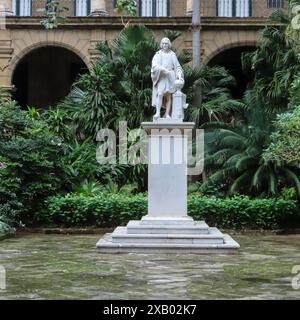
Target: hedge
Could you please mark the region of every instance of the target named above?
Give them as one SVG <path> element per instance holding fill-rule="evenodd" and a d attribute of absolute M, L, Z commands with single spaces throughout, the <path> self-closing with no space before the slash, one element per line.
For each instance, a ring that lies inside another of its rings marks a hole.
<path fill-rule="evenodd" d="M 236 196 L 232 198 L 222 199 L 211 197 L 202 197 L 193 195 L 188 198 L 188 213 L 196 220 L 204 220 L 211 226 L 215 226 L 223 228 L 240 229 L 274 229 L 291 227 L 295 228 L 300 225 L 300 217 L 299 206 L 297 201 L 272 198 L 270 199 L 253 199 L 243 196 Z M 147 199 L 145 195 L 126 196 L 117 194 L 115 195 L 106 194 L 90 197 L 79 195 L 70 194 L 63 197 L 52 197 L 47 200 L 47 211 L 42 214 L 37 215 L 34 219 L 35 223 L 41 225 L 65 227 L 80 227 L 84 226 L 105 227 L 114 227 L 120 225 L 126 225 L 129 220 L 137 220 L 147 214 Z"/>
<path fill-rule="evenodd" d="M 7 224 L 0 220 L 0 241 L 13 234 L 14 234 L 15 230 L 16 229 L 12 228 Z"/>

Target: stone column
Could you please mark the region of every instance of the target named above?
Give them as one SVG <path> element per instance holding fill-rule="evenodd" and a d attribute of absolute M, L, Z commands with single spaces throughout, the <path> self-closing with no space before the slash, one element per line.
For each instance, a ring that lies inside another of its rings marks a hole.
<path fill-rule="evenodd" d="M 10 62 L 14 51 L 12 47 L 11 46 L 11 34 L 9 29 L 6 29 L 5 20 L 5 18 L 0 16 L 0 86 L 3 87 L 11 89 L 11 77 Z"/>
<path fill-rule="evenodd" d="M 5 16 L 12 15 L 13 15 L 12 6 L 12 0 L 0 0 L 0 16 L 2 15 L 7 15 Z"/>
<path fill-rule="evenodd" d="M 91 0 L 91 12 L 90 16 L 104 16 L 108 14 L 106 10 L 106 5 L 105 1 L 107 0 Z"/>
<path fill-rule="evenodd" d="M 193 0 L 185 0 L 187 1 L 186 14 L 187 15 L 192 15 L 193 9 Z"/>

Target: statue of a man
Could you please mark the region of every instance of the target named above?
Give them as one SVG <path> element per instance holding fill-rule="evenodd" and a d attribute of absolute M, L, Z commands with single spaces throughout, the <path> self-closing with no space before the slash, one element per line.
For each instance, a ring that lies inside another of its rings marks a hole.
<path fill-rule="evenodd" d="M 172 94 L 176 91 L 175 84 L 175 80 L 178 79 L 184 81 L 183 76 L 183 71 L 175 53 L 171 49 L 171 41 L 167 38 L 163 38 L 160 45 L 161 49 L 154 56 L 152 61 L 151 76 L 153 83 L 152 102 L 152 106 L 156 107 L 156 114 L 154 115 L 154 119 L 160 118 L 160 112 L 162 107 L 166 107 L 166 111 L 165 118 L 171 118 L 170 114 L 172 101 Z"/>

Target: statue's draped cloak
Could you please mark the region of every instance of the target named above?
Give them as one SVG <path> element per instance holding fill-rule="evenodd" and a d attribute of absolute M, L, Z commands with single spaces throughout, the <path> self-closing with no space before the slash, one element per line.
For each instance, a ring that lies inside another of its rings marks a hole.
<path fill-rule="evenodd" d="M 182 75 L 182 69 L 175 53 L 170 50 L 167 53 L 160 49 L 154 56 L 152 61 L 151 76 L 153 82 L 152 101 L 152 106 L 156 107 L 157 99 L 158 94 L 160 93 L 164 95 L 167 93 L 171 94 L 175 92 L 175 84 L 176 76 L 180 70 Z M 167 69 L 171 73 L 165 74 L 162 70 Z"/>

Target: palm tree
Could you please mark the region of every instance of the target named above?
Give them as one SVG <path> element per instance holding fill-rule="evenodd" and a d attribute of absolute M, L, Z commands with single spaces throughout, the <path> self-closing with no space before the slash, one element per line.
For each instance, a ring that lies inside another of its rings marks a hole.
<path fill-rule="evenodd" d="M 245 108 L 245 104 L 238 100 L 233 99 L 229 87 L 235 84 L 235 79 L 225 68 L 218 66 L 210 67 L 204 66 L 198 70 L 187 70 L 188 78 L 192 83 L 187 87 L 191 89 L 187 91 L 189 101 L 197 101 L 191 104 L 187 110 L 187 120 L 190 121 L 195 122 L 197 127 L 206 122 L 221 121 L 228 119 L 230 120 L 234 111 L 240 112 Z M 194 96 L 201 91 L 201 104 L 199 105 L 199 100 L 195 99 Z"/>
<path fill-rule="evenodd" d="M 209 129 L 206 135 L 206 145 L 207 145 L 205 162 L 206 170 L 212 172 L 209 178 L 202 186 L 203 189 L 213 185 L 221 185 L 229 194 L 240 193 L 254 195 L 263 195 L 265 196 L 278 194 L 279 190 L 286 185 L 292 186 L 296 188 L 298 195 L 300 195 L 300 169 L 294 164 L 288 164 L 265 159 L 264 156 L 264 150 L 270 145 L 270 135 L 273 130 L 272 125 L 273 116 L 257 105 L 252 105 L 246 115 L 246 119 L 233 124 L 223 124 L 219 123 L 206 125 Z"/>

